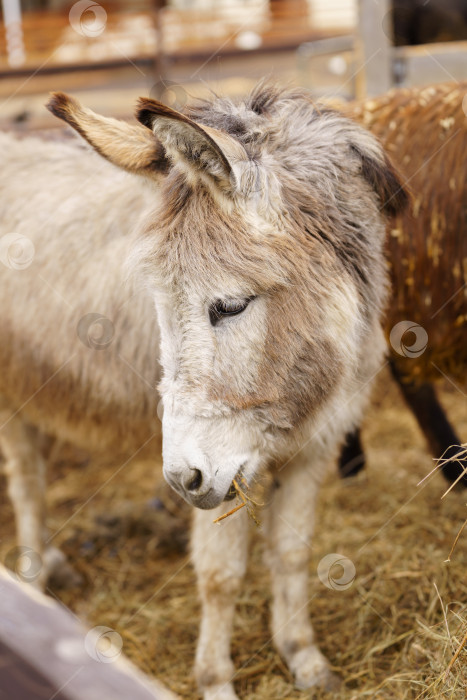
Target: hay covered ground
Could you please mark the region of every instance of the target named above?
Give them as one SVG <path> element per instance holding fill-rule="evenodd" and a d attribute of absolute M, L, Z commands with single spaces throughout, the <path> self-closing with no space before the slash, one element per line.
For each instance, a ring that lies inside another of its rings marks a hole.
<path fill-rule="evenodd" d="M 409 413 L 387 375 L 379 381 L 363 435 L 367 450 L 367 473 L 350 482 L 339 481 L 332 469 L 321 495 L 311 565 L 310 612 L 322 649 L 344 680 L 341 699 L 374 698 L 383 700 L 421 698 L 464 700 L 467 696 L 467 651 L 462 649 L 446 678 L 445 673 L 467 630 L 467 528 L 461 536 L 449 564 L 445 563 L 457 534 L 467 515 L 467 492 L 454 492 L 441 501 L 446 484 L 439 474 L 417 486 L 433 465 L 413 416 Z M 53 588 L 49 591 L 89 626 L 104 625 L 114 629 L 122 636 L 124 652 L 146 673 L 155 675 L 184 698 L 199 698 L 191 672 L 199 617 L 194 575 L 186 553 L 190 513 L 167 491 L 161 479 L 161 465 L 142 462 L 128 465 L 112 480 L 116 465 L 86 462 L 66 448 L 56 452 L 49 479 L 50 528 L 59 532 L 56 539 L 83 578 L 82 585 L 70 591 Z M 325 693 L 295 691 L 291 677 L 272 645 L 268 625 L 269 579 L 261 558 L 261 538 L 255 530 L 248 575 L 239 602 L 233 638 L 233 657 L 238 672 L 235 683 L 240 697 L 250 700 L 271 700 L 327 697 Z M 317 565 L 324 556 L 335 551 L 352 560 L 356 569 L 355 581 L 347 590 L 335 591 L 323 586 L 317 575 Z M 467 435 L 466 396 L 449 385 L 440 392 L 451 419 L 464 440 Z M 14 544 L 12 513 L 2 481 L 0 485 L 0 554 L 3 560 Z"/>

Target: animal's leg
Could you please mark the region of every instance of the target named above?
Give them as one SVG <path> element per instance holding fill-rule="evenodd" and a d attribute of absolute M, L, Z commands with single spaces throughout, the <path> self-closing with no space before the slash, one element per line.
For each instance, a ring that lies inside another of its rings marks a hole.
<path fill-rule="evenodd" d="M 392 373 L 399 385 L 405 400 L 413 412 L 424 434 L 433 455 L 437 458 L 442 456 L 446 458 L 454 457 L 461 452 L 460 440 L 447 418 L 445 413 L 438 399 L 433 385 L 429 383 L 416 384 L 410 381 L 398 365 L 392 360 L 391 365 Z M 450 482 L 455 481 L 464 470 L 464 475 L 459 483 L 467 486 L 467 458 L 465 458 L 442 465 L 443 476 Z"/>
<path fill-rule="evenodd" d="M 39 587 L 45 587 L 43 559 L 44 553 L 45 505 L 45 466 L 41 457 L 37 450 L 33 434 L 24 424 L 20 418 L 4 411 L 1 415 L 3 427 L 0 433 L 0 445 L 5 461 L 5 471 L 8 481 L 8 491 L 14 510 L 19 549 L 13 552 L 12 561 L 7 563 L 14 566 L 19 576 Z M 20 551 L 24 551 L 24 556 L 20 556 Z"/>
<path fill-rule="evenodd" d="M 303 458 L 299 456 L 295 461 L 288 464 L 278 475 L 278 483 L 273 503 L 268 513 L 267 529 L 268 545 L 266 559 L 271 571 L 273 599 L 272 606 L 272 625 L 273 641 L 294 675 L 296 684 L 300 689 L 318 686 L 332 690 L 339 682 L 336 676 L 331 672 L 327 661 L 316 645 L 313 629 L 309 617 L 308 604 L 310 597 L 308 593 L 308 566 L 311 553 L 311 539 L 313 531 L 315 502 L 320 483 L 307 468 Z"/>
<path fill-rule="evenodd" d="M 235 700 L 237 697 L 233 689 L 232 681 L 234 670 L 230 655 L 230 642 L 236 597 L 245 573 L 248 537 L 248 517 L 244 508 L 218 524 L 213 524 L 213 518 L 231 509 L 231 504 L 227 503 L 212 511 L 195 511 L 194 524 L 192 534 L 192 558 L 197 575 L 202 607 L 201 626 L 197 649 L 195 671 L 198 684 L 206 700 Z"/>
<path fill-rule="evenodd" d="M 19 548 L 12 550 L 10 560 L 6 563 L 15 569 L 20 578 L 41 589 L 45 588 L 49 576 L 63 566 L 66 557 L 56 548 L 45 547 L 46 534 L 45 521 L 45 465 L 37 446 L 34 431 L 25 425 L 20 417 L 3 410 L 0 414 L 0 422 L 3 426 L 0 431 L 0 447 L 5 460 L 5 470 L 8 482 L 8 491 L 14 510 Z"/>
<path fill-rule="evenodd" d="M 357 428 L 352 432 L 347 434 L 346 437 L 345 442 L 341 450 L 339 461 L 339 472 L 341 477 L 344 478 L 354 476 L 362 470 L 365 466 L 365 455 L 361 440 L 361 433 L 359 428 Z"/>

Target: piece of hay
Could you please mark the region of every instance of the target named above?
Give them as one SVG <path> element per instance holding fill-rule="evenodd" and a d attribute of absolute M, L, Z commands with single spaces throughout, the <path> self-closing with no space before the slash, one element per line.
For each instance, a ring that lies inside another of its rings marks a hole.
<path fill-rule="evenodd" d="M 225 519 L 244 507 L 247 507 L 248 513 L 258 527 L 260 524 L 255 512 L 254 507 L 259 507 L 263 504 L 257 502 L 245 491 L 241 488 L 237 480 L 235 478 L 232 483 L 237 495 L 241 501 L 239 504 L 226 513 L 221 515 L 212 522 L 214 523 L 218 523 Z M 249 487 L 244 477 L 240 477 L 245 489 L 248 491 Z"/>

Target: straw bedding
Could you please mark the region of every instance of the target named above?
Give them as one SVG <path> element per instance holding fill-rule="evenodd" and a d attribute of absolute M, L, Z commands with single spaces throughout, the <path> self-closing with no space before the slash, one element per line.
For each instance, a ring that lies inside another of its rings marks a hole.
<path fill-rule="evenodd" d="M 310 612 L 322 649 L 344 681 L 339 697 L 346 700 L 363 699 L 399 700 L 422 698 L 464 700 L 467 695 L 467 652 L 465 647 L 467 626 L 467 529 L 460 535 L 449 564 L 444 562 L 467 515 L 466 492 L 454 491 L 441 500 L 446 484 L 437 473 L 417 487 L 417 483 L 434 467 L 413 417 L 405 408 L 388 376 L 381 377 L 373 409 L 368 417 L 363 436 L 368 450 L 366 474 L 351 482 L 341 482 L 332 467 L 321 495 L 311 565 Z M 116 466 L 83 461 L 68 446 L 56 451 L 49 481 L 50 527 L 84 582 L 80 586 L 68 591 L 52 587 L 49 592 L 88 624 L 113 627 L 122 637 L 124 651 L 144 672 L 155 675 L 184 698 L 199 698 L 191 672 L 199 617 L 194 574 L 188 559 L 189 511 L 163 484 L 160 465 L 143 462 L 131 464 L 111 480 Z M 261 535 L 253 523 L 252 555 L 245 585 L 239 601 L 233 639 L 233 659 L 238 672 L 235 681 L 238 695 L 249 700 L 325 698 L 326 693 L 295 691 L 289 672 L 272 646 L 268 626 L 269 578 L 261 559 Z M 319 561 L 333 551 L 351 559 L 357 569 L 354 584 L 345 590 L 331 590 L 321 583 L 316 572 Z M 451 387 L 443 388 L 442 399 L 461 436 L 467 436 L 466 397 Z M 3 485 L 0 491 L 0 553 L 3 559 L 14 544 L 12 513 Z"/>

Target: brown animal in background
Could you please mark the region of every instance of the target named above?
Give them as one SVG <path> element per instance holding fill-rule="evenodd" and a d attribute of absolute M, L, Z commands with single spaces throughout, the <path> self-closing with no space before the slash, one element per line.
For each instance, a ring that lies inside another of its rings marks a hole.
<path fill-rule="evenodd" d="M 391 370 L 423 431 L 434 457 L 455 457 L 460 451 L 460 440 L 451 426 L 436 396 L 433 382 L 445 376 L 452 385 L 465 383 L 467 362 L 467 82 L 412 89 L 401 89 L 351 107 L 350 114 L 379 137 L 414 195 L 411 207 L 398 214 L 388 233 L 387 252 L 391 273 L 392 295 L 385 321 L 386 334 L 389 341 Z M 339 461 L 342 476 L 358 473 L 365 462 L 358 430 L 349 435 Z M 449 482 L 458 479 L 467 467 L 466 458 L 443 465 L 442 470 Z M 461 481 L 467 486 L 467 472 Z M 405 327 L 396 324 L 409 320 Z"/>

